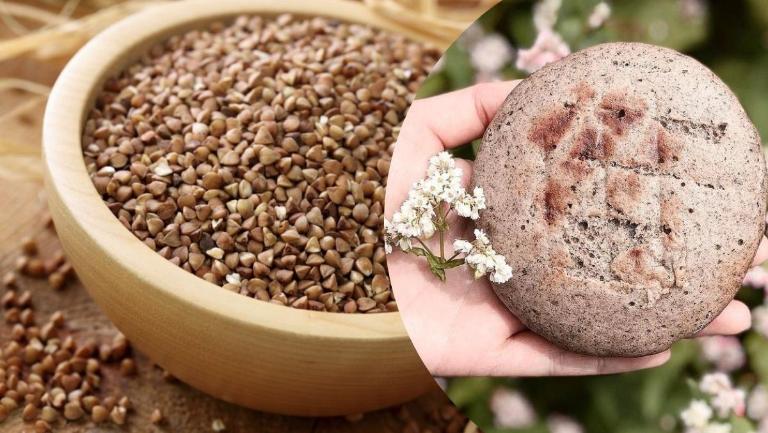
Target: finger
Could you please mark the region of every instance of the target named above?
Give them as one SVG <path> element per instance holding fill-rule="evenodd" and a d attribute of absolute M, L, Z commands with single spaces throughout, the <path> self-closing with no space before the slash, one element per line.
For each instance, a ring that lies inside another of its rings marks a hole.
<path fill-rule="evenodd" d="M 728 335 L 740 333 L 748 329 L 751 325 L 751 316 L 749 308 L 743 303 L 739 301 L 733 301 L 704 329 L 696 336 L 719 335 Z"/>
<path fill-rule="evenodd" d="M 401 136 L 411 137 L 421 135 L 426 132 L 438 139 L 446 149 L 464 144 L 481 136 L 499 108 L 513 88 L 518 84 L 519 80 L 514 81 L 485 83 L 437 96 L 415 101 L 410 108 L 401 131 Z"/>
<path fill-rule="evenodd" d="M 755 266 L 759 265 L 768 260 L 768 239 L 764 236 L 761 240 L 758 249 L 754 258 L 751 266 Z"/>
<path fill-rule="evenodd" d="M 577 354 L 557 347 L 530 331 L 524 331 L 509 337 L 498 350 L 489 352 L 482 362 L 476 361 L 474 366 L 463 366 L 473 370 L 473 375 L 503 376 L 570 376 L 608 374 L 626 372 L 655 367 L 664 364 L 670 357 L 670 351 L 648 356 L 634 358 L 598 357 Z"/>

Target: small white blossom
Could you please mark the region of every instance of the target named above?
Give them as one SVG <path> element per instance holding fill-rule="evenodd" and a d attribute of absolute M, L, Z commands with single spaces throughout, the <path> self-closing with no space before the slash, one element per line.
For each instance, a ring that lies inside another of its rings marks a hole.
<path fill-rule="evenodd" d="M 463 173 L 460 168 L 455 167 L 455 162 L 450 153 L 443 151 L 432 157 L 428 169 L 428 177 L 423 182 L 423 190 L 437 201 L 443 201 L 450 204 L 466 193 L 461 185 L 461 181 Z"/>
<path fill-rule="evenodd" d="M 588 19 L 588 24 L 590 28 L 595 29 L 600 28 L 611 15 L 611 8 L 606 2 L 602 2 L 597 4 L 590 15 Z"/>
<path fill-rule="evenodd" d="M 768 417 L 768 390 L 762 385 L 757 385 L 749 394 L 746 404 L 746 413 L 749 418 L 758 421 L 764 418 Z"/>
<path fill-rule="evenodd" d="M 557 20 L 562 1 L 560 0 L 541 0 L 534 6 L 533 15 L 534 26 L 539 31 L 553 28 Z"/>
<path fill-rule="evenodd" d="M 469 254 L 471 251 L 473 247 L 472 243 L 469 242 L 465 240 L 458 239 L 454 241 L 453 245 L 454 251 L 460 253 L 465 254 Z"/>
<path fill-rule="evenodd" d="M 497 388 L 490 397 L 490 408 L 494 416 L 494 423 L 497 427 L 511 429 L 528 427 L 536 422 L 536 414 L 531 404 L 524 395 L 516 391 L 505 388 Z"/>
<path fill-rule="evenodd" d="M 403 205 L 400 210 L 393 215 L 392 224 L 396 232 L 401 237 L 419 237 L 430 238 L 434 233 L 435 229 L 434 220 L 435 214 L 434 209 L 430 206 L 423 204 L 418 200 L 412 200 L 410 197 Z"/>
<path fill-rule="evenodd" d="M 547 419 L 547 426 L 550 433 L 584 433 L 584 428 L 575 420 L 567 416 L 558 414 L 552 414 Z"/>
<path fill-rule="evenodd" d="M 401 206 L 400 210 L 393 215 L 392 222 L 392 231 L 397 234 L 399 238 L 430 238 L 436 230 L 434 220 L 436 216 L 435 209 L 443 202 L 450 204 L 466 194 L 461 184 L 462 170 L 456 167 L 452 156 L 447 152 L 441 152 L 430 159 L 427 178 L 417 181 L 410 191 L 407 199 Z"/>
<path fill-rule="evenodd" d="M 488 74 L 494 74 L 498 72 L 508 64 L 513 59 L 514 51 L 507 38 L 497 33 L 492 33 L 486 35 L 477 42 L 470 51 L 470 61 L 477 72 Z"/>
<path fill-rule="evenodd" d="M 756 266 L 749 269 L 744 278 L 742 285 L 748 286 L 757 289 L 765 289 L 768 284 L 768 272 L 762 266 Z"/>
<path fill-rule="evenodd" d="M 713 363 L 718 371 L 729 372 L 741 368 L 744 364 L 746 360 L 746 355 L 739 339 L 732 336 L 710 336 L 708 337 L 702 337 L 697 339 L 701 347 L 703 357 L 708 361 Z"/>
<path fill-rule="evenodd" d="M 713 408 L 717 411 L 718 417 L 725 418 L 732 414 L 739 415 L 743 414 L 745 405 L 745 391 L 741 389 L 728 389 L 720 392 L 714 396 L 711 403 Z"/>
<path fill-rule="evenodd" d="M 512 276 L 512 269 L 506 262 L 505 258 L 493 249 L 487 236 L 482 230 L 476 229 L 474 232 L 476 240 L 471 243 L 461 240 L 454 241 L 454 249 L 465 254 L 465 261 L 474 271 L 475 278 L 479 278 L 490 272 L 490 281 L 497 283 L 503 283 L 509 280 Z"/>
<path fill-rule="evenodd" d="M 477 229 L 473 231 L 475 232 L 474 233 L 476 240 L 484 245 L 486 245 L 490 246 L 490 241 L 486 234 L 483 230 Z"/>
<path fill-rule="evenodd" d="M 757 307 L 752 310 L 752 329 L 764 336 L 768 338 L 768 306 L 762 305 Z"/>
<path fill-rule="evenodd" d="M 398 236 L 391 222 L 386 218 L 384 220 L 384 230 L 383 228 L 384 236 L 384 246 L 386 254 L 391 254 L 393 250 L 392 245 L 397 242 L 397 238 Z"/>
<path fill-rule="evenodd" d="M 680 417 L 686 427 L 695 428 L 702 428 L 707 425 L 713 414 L 711 407 L 703 400 L 693 400 L 686 409 L 681 412 Z"/>
<path fill-rule="evenodd" d="M 702 378 L 699 384 L 700 391 L 713 396 L 725 391 L 732 389 L 732 385 L 729 377 L 725 374 L 721 372 L 717 372 L 713 373 L 705 374 Z"/>
<path fill-rule="evenodd" d="M 455 210 L 460 216 L 469 218 L 476 221 L 479 217 L 479 211 L 486 208 L 485 197 L 482 188 L 478 187 L 475 187 L 472 195 L 465 193 L 455 201 L 454 206 Z"/>

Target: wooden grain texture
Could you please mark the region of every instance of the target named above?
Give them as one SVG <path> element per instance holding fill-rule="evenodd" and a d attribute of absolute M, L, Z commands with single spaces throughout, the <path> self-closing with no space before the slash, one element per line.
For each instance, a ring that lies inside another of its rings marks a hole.
<path fill-rule="evenodd" d="M 304 418 L 283 416 L 254 411 L 215 399 L 178 382 L 170 383 L 164 380 L 161 373 L 143 354 L 136 354 L 138 376 L 127 379 L 121 377 L 112 369 L 105 370 L 104 393 L 127 394 L 133 402 L 135 409 L 124 428 L 95 426 L 89 423 L 76 423 L 56 428 L 57 432 L 79 433 L 120 431 L 125 432 L 177 432 L 194 433 L 211 432 L 211 423 L 215 418 L 223 419 L 228 432 L 259 432 L 266 433 L 289 432 L 395 433 L 402 431 L 403 423 L 397 416 L 399 408 L 389 409 L 367 414 L 360 422 L 351 423 L 342 418 Z M 51 232 L 43 229 L 42 217 L 46 209 L 42 180 L 42 164 L 39 158 L 43 103 L 42 99 L 30 110 L 7 117 L 1 116 L 35 97 L 23 92 L 7 90 L 0 92 L 0 163 L 0 201 L 3 205 L 0 215 L 0 275 L 13 268 L 19 242 L 24 236 L 37 235 L 42 255 L 47 255 L 58 247 L 58 241 Z M 67 318 L 67 328 L 80 342 L 95 338 L 110 340 L 117 330 L 91 299 L 82 285 L 76 282 L 68 284 L 64 291 L 54 292 L 42 280 L 21 279 L 21 285 L 33 291 L 33 300 L 39 319 L 46 319 L 53 311 L 62 310 Z M 45 62 L 23 59 L 0 64 L 0 77 L 22 77 L 51 86 L 64 61 Z M 442 391 L 434 390 L 405 405 L 423 429 L 432 428 L 429 414 L 434 408 L 449 404 Z M 31 431 L 30 424 L 23 424 L 18 411 L 0 426 L 0 433 Z M 168 420 L 160 429 L 150 424 L 149 417 L 154 408 L 160 408 Z M 0 320 L 0 346 L 8 342 L 10 327 Z M 0 38 L 4 36 L 0 28 Z"/>

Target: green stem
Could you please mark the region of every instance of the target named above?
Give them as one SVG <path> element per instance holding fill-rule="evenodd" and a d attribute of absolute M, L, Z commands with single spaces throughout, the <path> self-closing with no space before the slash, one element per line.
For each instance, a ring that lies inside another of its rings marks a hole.
<path fill-rule="evenodd" d="M 441 260 L 445 261 L 444 244 L 444 233 L 442 229 L 440 230 L 439 231 L 440 251 L 440 256 Z"/>
<path fill-rule="evenodd" d="M 435 256 L 434 254 L 428 246 L 419 238 L 415 238 L 427 252 L 429 254 L 433 257 Z"/>
<path fill-rule="evenodd" d="M 447 231 L 446 220 L 447 213 L 451 210 L 449 208 L 444 212 L 440 202 L 435 205 L 435 213 L 437 217 L 437 225 L 439 237 L 440 247 L 440 258 L 444 263 L 445 259 L 445 232 Z"/>

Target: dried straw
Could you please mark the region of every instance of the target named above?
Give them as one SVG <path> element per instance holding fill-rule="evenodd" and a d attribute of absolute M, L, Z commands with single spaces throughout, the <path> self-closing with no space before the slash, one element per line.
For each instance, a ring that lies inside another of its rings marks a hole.
<path fill-rule="evenodd" d="M 5 79 L 0 79 L 0 90 L 12 89 L 24 91 L 35 94 L 46 96 L 50 93 L 50 87 L 39 83 L 23 79 L 15 78 L 7 78 Z"/>
<path fill-rule="evenodd" d="M 499 0 L 449 0 L 363 0 L 372 10 L 409 27 L 415 31 L 429 34 L 444 40 L 446 45 L 452 43 L 473 21 Z M 451 4 L 446 7 L 443 2 Z"/>
<path fill-rule="evenodd" d="M 112 23 L 132 13 L 160 2 L 147 0 L 133 0 L 117 3 L 77 19 L 68 18 L 73 12 L 78 1 L 69 0 L 58 16 L 43 9 L 11 3 L 3 2 L 4 9 L 0 8 L 0 14 L 7 17 L 10 10 L 17 16 L 37 17 L 35 19 L 48 24 L 41 28 L 4 41 L 0 41 L 0 61 L 7 60 L 22 55 L 31 55 L 38 59 L 47 59 L 70 55 L 86 42 L 91 37 Z M 53 14 L 58 18 L 51 18 Z"/>
<path fill-rule="evenodd" d="M 24 101 L 5 113 L 0 113 L 0 123 L 13 118 L 33 109 L 46 100 L 46 97 L 33 97 Z"/>

